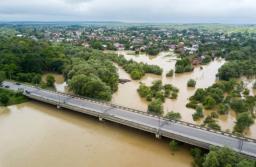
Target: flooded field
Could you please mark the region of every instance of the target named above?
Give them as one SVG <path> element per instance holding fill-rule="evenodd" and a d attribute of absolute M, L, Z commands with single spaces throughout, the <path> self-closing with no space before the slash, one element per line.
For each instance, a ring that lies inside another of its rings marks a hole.
<path fill-rule="evenodd" d="M 61 167 L 68 167 L 72 166 L 79 167 L 103 167 L 107 165 L 113 167 L 129 167 L 133 166 L 148 167 L 164 167 L 168 166 L 187 167 L 191 167 L 192 158 L 187 147 L 183 147 L 173 155 L 168 147 L 168 141 L 155 139 L 154 135 L 149 134 L 107 122 L 100 122 L 96 119 L 75 112 L 64 110 L 57 110 L 55 107 L 32 101 L 31 102 L 5 108 L 0 108 L 0 130 L 1 134 L 0 141 L 0 167 L 44 167 L 48 166 Z"/>

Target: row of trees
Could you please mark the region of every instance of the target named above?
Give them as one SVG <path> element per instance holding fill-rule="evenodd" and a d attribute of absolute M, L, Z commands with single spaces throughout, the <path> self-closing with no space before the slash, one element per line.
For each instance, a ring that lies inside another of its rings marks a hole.
<path fill-rule="evenodd" d="M 217 76 L 222 80 L 229 80 L 233 78 L 239 78 L 243 76 L 252 77 L 256 75 L 256 60 L 254 59 L 250 60 L 240 60 L 230 61 L 223 65 L 219 70 Z"/>
<path fill-rule="evenodd" d="M 163 70 L 158 66 L 154 65 L 150 65 L 142 63 L 138 63 L 132 60 L 126 60 L 124 56 L 120 55 L 121 56 L 118 56 L 114 54 L 110 55 L 110 53 L 108 56 L 111 60 L 119 65 L 124 68 L 125 71 L 131 75 L 132 79 L 137 80 L 141 79 L 144 75 L 148 73 L 152 74 L 161 75 Z"/>
<path fill-rule="evenodd" d="M 191 149 L 191 155 L 192 155 L 194 159 L 193 166 L 200 167 L 255 167 L 256 163 L 254 160 L 250 160 L 228 148 L 220 148 L 212 147 L 210 150 L 210 152 L 206 153 L 200 149 L 199 148 L 195 148 Z"/>

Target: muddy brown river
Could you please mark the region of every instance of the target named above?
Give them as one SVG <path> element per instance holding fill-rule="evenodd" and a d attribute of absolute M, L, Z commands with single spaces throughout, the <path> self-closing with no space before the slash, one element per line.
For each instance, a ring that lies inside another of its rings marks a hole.
<path fill-rule="evenodd" d="M 139 131 L 107 122 L 100 122 L 96 119 L 75 112 L 64 110 L 58 110 L 53 106 L 48 105 L 33 101 L 24 104 L 12 106 L 5 108 L 0 108 L 0 166 L 3 167 L 69 167 L 73 166 L 78 167 L 103 167 L 107 166 L 116 167 L 129 167 L 133 166 L 146 167 L 164 167 L 168 166 L 183 167 L 190 167 L 192 159 L 187 147 L 181 147 L 179 151 L 173 153 L 169 150 L 168 141 L 155 139 L 154 135 L 147 134 Z"/>

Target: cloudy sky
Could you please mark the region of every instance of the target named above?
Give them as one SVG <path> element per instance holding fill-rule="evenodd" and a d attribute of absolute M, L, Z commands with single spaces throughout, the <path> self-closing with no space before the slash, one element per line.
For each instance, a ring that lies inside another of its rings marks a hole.
<path fill-rule="evenodd" d="M 0 21 L 114 21 L 137 22 L 158 22 L 181 23 L 202 23 L 206 22 L 213 23 L 256 23 L 256 0 L 0 0 Z"/>

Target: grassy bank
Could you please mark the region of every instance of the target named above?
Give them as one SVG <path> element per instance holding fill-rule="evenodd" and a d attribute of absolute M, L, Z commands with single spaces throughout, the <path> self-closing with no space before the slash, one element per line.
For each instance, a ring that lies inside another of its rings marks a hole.
<path fill-rule="evenodd" d="M 20 104 L 28 101 L 28 100 L 24 95 L 23 97 L 22 93 L 12 91 L 1 88 L 0 89 L 0 106 L 7 106 L 16 104 Z"/>

